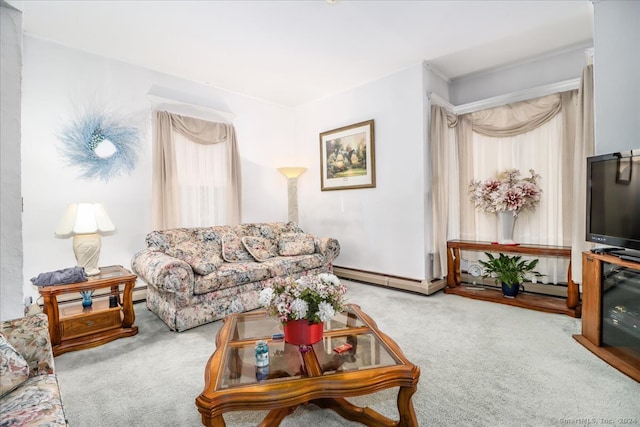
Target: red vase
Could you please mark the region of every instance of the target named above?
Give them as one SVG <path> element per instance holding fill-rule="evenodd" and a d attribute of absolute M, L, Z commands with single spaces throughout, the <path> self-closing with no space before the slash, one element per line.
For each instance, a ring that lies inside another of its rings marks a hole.
<path fill-rule="evenodd" d="M 323 336 L 323 323 L 313 323 L 306 319 L 302 319 L 300 320 L 295 320 L 289 321 L 284 324 L 284 338 L 286 342 L 296 345 L 311 345 L 321 340 Z"/>

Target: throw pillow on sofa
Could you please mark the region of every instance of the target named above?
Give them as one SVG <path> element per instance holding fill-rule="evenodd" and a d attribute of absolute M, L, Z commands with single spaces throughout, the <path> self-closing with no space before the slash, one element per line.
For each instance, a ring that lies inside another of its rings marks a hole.
<path fill-rule="evenodd" d="M 213 272 L 224 262 L 217 253 L 204 247 L 198 245 L 192 241 L 185 241 L 169 248 L 164 252 L 168 255 L 182 260 L 191 266 L 195 273 L 202 275 L 207 275 Z"/>
<path fill-rule="evenodd" d="M 253 257 L 257 261 L 262 262 L 274 257 L 278 257 L 278 249 L 269 239 L 261 237 L 248 236 L 244 236 L 241 240 L 244 246 L 247 250 Z"/>
<path fill-rule="evenodd" d="M 29 365 L 19 352 L 6 340 L 5 336 L 0 333 L 0 398 L 13 390 L 29 378 Z"/>
<path fill-rule="evenodd" d="M 246 249 L 242 243 L 241 238 L 234 233 L 226 233 L 222 239 L 222 256 L 225 261 L 230 262 L 239 262 L 254 261 L 254 259 L 250 253 Z"/>
<path fill-rule="evenodd" d="M 313 235 L 305 233 L 283 233 L 280 237 L 278 248 L 279 254 L 282 256 L 292 256 L 313 254 L 315 251 L 315 240 Z"/>

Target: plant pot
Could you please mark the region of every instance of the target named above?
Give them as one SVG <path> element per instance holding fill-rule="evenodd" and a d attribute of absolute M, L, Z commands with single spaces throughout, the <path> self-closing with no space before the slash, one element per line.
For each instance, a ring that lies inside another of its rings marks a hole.
<path fill-rule="evenodd" d="M 510 285 L 502 283 L 501 285 L 502 291 L 504 296 L 508 298 L 515 298 L 519 293 L 524 292 L 524 287 L 522 284 Z"/>
<path fill-rule="evenodd" d="M 311 345 L 321 340 L 323 336 L 324 323 L 314 323 L 306 319 L 296 320 L 289 321 L 284 324 L 284 338 L 286 342 L 296 345 Z"/>

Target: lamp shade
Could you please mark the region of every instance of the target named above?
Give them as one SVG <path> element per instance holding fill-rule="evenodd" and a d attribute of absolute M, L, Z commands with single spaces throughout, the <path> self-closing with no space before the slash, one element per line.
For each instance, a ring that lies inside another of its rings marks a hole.
<path fill-rule="evenodd" d="M 61 219 L 55 232 L 55 236 L 59 238 L 69 238 L 76 235 L 91 234 L 109 235 L 114 233 L 116 229 L 103 206 L 99 203 L 73 203 L 68 206 Z"/>
<path fill-rule="evenodd" d="M 291 222 L 298 222 L 298 212 L 297 189 L 297 178 L 306 171 L 306 167 L 281 167 L 277 170 L 287 177 L 288 199 L 288 220 Z"/>
<path fill-rule="evenodd" d="M 306 171 L 306 168 L 302 167 L 281 167 L 277 169 L 279 171 L 288 178 L 296 178 Z"/>

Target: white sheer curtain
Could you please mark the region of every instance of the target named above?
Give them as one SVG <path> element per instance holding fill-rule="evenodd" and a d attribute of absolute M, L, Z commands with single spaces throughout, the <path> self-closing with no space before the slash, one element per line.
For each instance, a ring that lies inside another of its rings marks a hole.
<path fill-rule="evenodd" d="M 563 116 L 557 113 L 552 119 L 531 131 L 515 136 L 498 138 L 485 136 L 474 132 L 472 141 L 473 147 L 473 178 L 482 181 L 495 176 L 498 172 L 508 168 L 515 168 L 521 171 L 523 177 L 529 176 L 529 169 L 533 169 L 541 178 L 538 183 L 543 193 L 539 206 L 532 212 L 523 212 L 518 215 L 514 232 L 514 241 L 533 244 L 554 245 L 562 246 L 571 244 L 571 230 L 564 230 L 562 218 L 570 213 L 564 210 L 571 207 L 564 205 L 562 176 L 564 168 L 573 166 L 564 164 L 562 153 Z M 496 241 L 497 219 L 495 214 L 490 214 L 471 208 L 474 215 L 475 228 L 461 237 L 467 240 Z M 540 281 L 555 283 L 566 281 L 568 260 L 540 257 L 537 269 L 547 276 Z M 481 254 L 471 253 L 466 257 L 472 259 L 482 258 Z"/>
<path fill-rule="evenodd" d="M 175 151 L 181 227 L 195 227 L 226 224 L 227 220 L 226 210 L 227 192 L 228 156 L 226 144 L 216 144 L 206 145 L 196 143 L 177 132 L 173 133 Z"/>
<path fill-rule="evenodd" d="M 562 115 L 556 114 L 553 119 L 533 130 L 516 136 L 499 138 L 489 137 L 474 132 L 472 141 L 474 154 L 473 161 L 473 179 L 482 181 L 495 176 L 499 172 L 508 168 L 520 169 L 523 177 L 528 176 L 531 168 L 542 177 L 538 183 L 543 193 L 540 204 L 533 212 L 523 212 L 518 215 L 513 240 L 535 244 L 563 245 L 571 243 L 569 236 L 565 236 L 562 227 L 563 210 L 562 201 L 562 173 L 564 166 L 561 155 Z M 496 240 L 497 221 L 495 216 L 473 208 L 475 227 L 461 236 L 463 239 L 491 241 Z M 463 194 L 468 198 L 468 193 Z"/>

